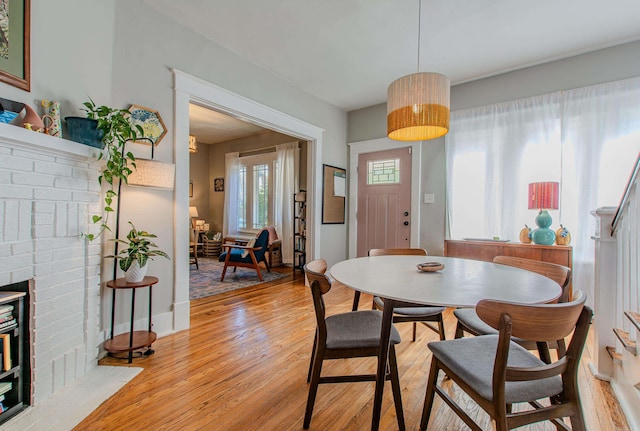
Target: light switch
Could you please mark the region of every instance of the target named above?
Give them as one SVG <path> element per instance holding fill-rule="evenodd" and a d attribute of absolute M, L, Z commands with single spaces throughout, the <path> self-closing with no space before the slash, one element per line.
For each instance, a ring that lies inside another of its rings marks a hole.
<path fill-rule="evenodd" d="M 424 194 L 424 197 L 423 202 L 426 204 L 431 204 L 435 202 L 435 194 L 433 193 L 426 193 L 428 194 Z"/>

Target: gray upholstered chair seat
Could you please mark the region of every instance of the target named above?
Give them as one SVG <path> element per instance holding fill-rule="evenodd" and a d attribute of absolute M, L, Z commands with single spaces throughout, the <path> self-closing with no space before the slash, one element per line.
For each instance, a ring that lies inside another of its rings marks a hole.
<path fill-rule="evenodd" d="M 351 312 L 334 315 L 326 318 L 327 337 L 326 344 L 326 349 L 365 348 L 375 348 L 380 346 L 380 336 L 382 321 L 382 312 L 375 310 L 362 310 L 364 311 Z M 401 339 L 400 335 L 396 328 L 392 326 L 391 333 L 391 343 L 396 344 L 400 343 Z"/>
<path fill-rule="evenodd" d="M 498 331 L 480 319 L 474 308 L 463 308 L 454 310 L 455 317 L 466 327 L 479 334 L 497 334 Z M 512 340 L 528 350 L 535 350 L 537 347 L 535 342 L 529 340 L 525 340 L 516 337 L 512 337 Z M 558 349 L 558 344 L 556 340 L 552 340 L 547 342 L 550 349 Z"/>
<path fill-rule="evenodd" d="M 485 335 L 472 338 L 458 339 L 429 343 L 428 346 L 435 356 L 484 398 L 488 400 L 493 400 L 492 380 L 498 339 L 498 335 Z M 505 397 L 506 403 L 516 403 L 553 396 L 563 392 L 563 384 L 560 376 L 531 381 L 505 383 Z M 535 367 L 546 365 L 541 360 L 519 345 L 512 342 L 509 349 L 508 367 Z"/>
<path fill-rule="evenodd" d="M 425 306 L 423 307 L 403 307 L 394 309 L 394 314 L 399 315 L 416 317 L 437 315 L 444 312 L 446 308 L 444 307 L 439 307 Z M 382 309 L 384 305 L 383 299 L 379 297 L 374 297 L 374 301 L 379 308 Z"/>
<path fill-rule="evenodd" d="M 462 322 L 465 326 L 479 334 L 496 334 L 499 332 L 490 326 L 480 319 L 476 312 L 474 308 L 462 308 L 454 310 L 454 315 L 458 321 Z"/>

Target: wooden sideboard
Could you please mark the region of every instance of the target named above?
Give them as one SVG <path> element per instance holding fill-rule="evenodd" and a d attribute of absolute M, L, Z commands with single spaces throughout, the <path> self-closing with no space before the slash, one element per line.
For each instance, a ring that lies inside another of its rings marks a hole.
<path fill-rule="evenodd" d="M 494 257 L 499 255 L 533 259 L 562 265 L 572 268 L 572 247 L 568 246 L 527 244 L 506 242 L 489 241 L 444 240 L 444 256 L 486 261 L 492 261 Z M 570 283 L 569 290 L 571 296 L 572 291 L 572 287 Z"/>

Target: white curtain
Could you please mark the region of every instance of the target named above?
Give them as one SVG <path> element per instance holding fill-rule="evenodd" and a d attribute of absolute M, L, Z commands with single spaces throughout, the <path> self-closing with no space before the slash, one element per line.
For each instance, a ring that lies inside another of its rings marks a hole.
<path fill-rule="evenodd" d="M 589 212 L 601 206 L 618 206 L 640 148 L 640 77 L 627 80 L 587 87 L 565 92 L 562 117 L 562 164 L 563 180 L 560 206 L 562 223 L 571 231 L 572 237 L 574 270 L 573 275 L 573 286 L 582 290 L 592 299 L 594 294 L 593 280 L 594 242 L 591 238 L 595 231 L 595 221 Z"/>
<path fill-rule="evenodd" d="M 230 234 L 235 234 L 238 230 L 238 209 L 235 201 L 230 200 L 232 196 L 239 197 L 239 189 L 238 174 L 240 165 L 238 152 L 225 153 L 225 189 L 223 227 L 223 236 L 227 236 Z"/>
<path fill-rule="evenodd" d="M 517 240 L 519 231 L 525 224 L 534 227 L 535 210 L 527 210 L 527 183 L 537 181 L 560 181 L 560 210 L 551 212 L 554 231 L 561 223 L 572 233 L 574 289 L 584 290 L 592 304 L 593 294 L 593 245 L 594 221 L 589 212 L 601 206 L 617 206 L 640 148 L 640 78 L 621 81 L 494 105 L 452 112 L 450 131 L 446 138 L 447 164 L 447 204 L 448 238 L 480 237 L 487 238 L 498 236 L 504 239 Z"/>
<path fill-rule="evenodd" d="M 482 107 L 452 112 L 450 131 L 446 137 L 447 177 L 447 219 L 449 230 L 448 237 L 456 239 L 465 238 L 492 238 L 511 239 L 518 238 L 518 232 L 525 224 L 533 225 L 537 211 L 527 209 L 527 189 L 529 182 L 546 181 L 560 181 L 560 125 L 558 121 L 558 114 L 560 107 L 558 94 L 553 94 Z M 551 215 L 557 222 L 557 211 L 551 211 Z"/>
<path fill-rule="evenodd" d="M 298 141 L 286 144 L 276 145 L 276 153 L 277 163 L 275 191 L 276 191 L 275 202 L 275 225 L 278 235 L 282 242 L 282 255 L 283 263 L 293 263 L 293 194 L 298 191 L 299 151 Z"/>

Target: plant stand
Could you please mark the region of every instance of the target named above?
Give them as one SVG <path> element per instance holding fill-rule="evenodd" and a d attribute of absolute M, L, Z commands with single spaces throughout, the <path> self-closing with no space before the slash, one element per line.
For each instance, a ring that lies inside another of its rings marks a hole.
<path fill-rule="evenodd" d="M 156 340 L 157 336 L 155 332 L 151 331 L 152 327 L 152 286 L 160 281 L 157 277 L 145 276 L 141 282 L 128 283 L 125 278 L 119 278 L 106 283 L 107 287 L 113 289 L 112 311 L 111 322 L 111 338 L 104 343 L 104 349 L 112 356 L 117 353 L 128 352 L 128 363 L 132 363 L 133 355 L 133 351 L 140 348 L 147 347 L 146 356 L 155 353 L 151 348 L 152 343 Z M 132 295 L 131 303 L 130 332 L 114 336 L 115 313 L 116 303 L 116 291 L 120 289 L 131 289 Z M 135 297 L 137 289 L 149 287 L 149 319 L 148 330 L 142 330 L 134 331 Z"/>

